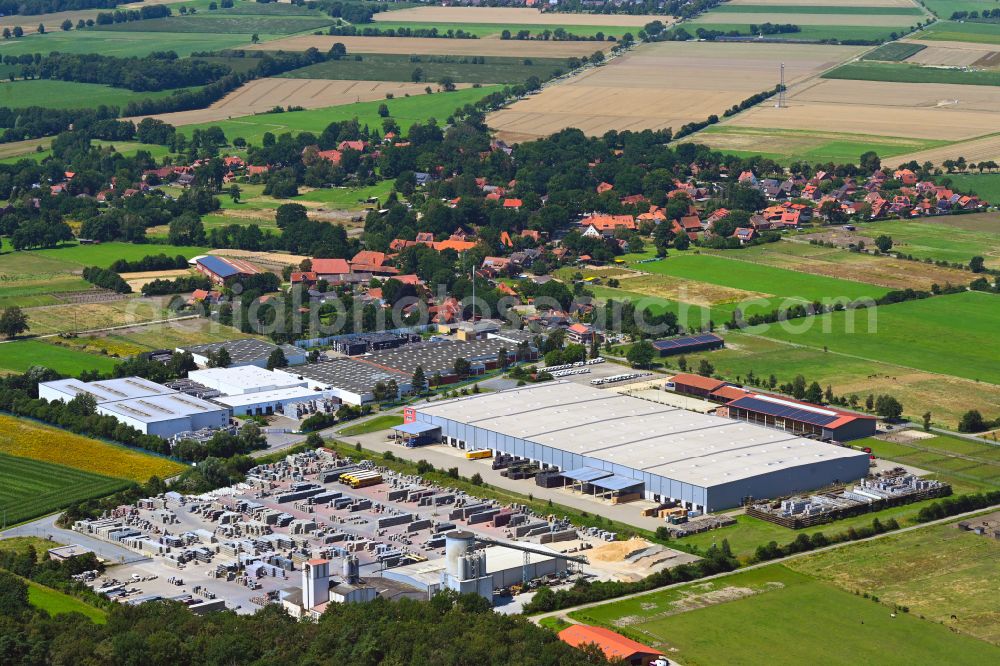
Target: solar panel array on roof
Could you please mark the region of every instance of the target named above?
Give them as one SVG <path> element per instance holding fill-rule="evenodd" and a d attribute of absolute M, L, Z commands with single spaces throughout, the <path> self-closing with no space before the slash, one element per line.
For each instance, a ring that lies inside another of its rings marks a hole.
<path fill-rule="evenodd" d="M 751 397 L 745 397 L 733 401 L 729 406 L 741 408 L 760 413 L 810 424 L 821 427 L 831 423 L 840 417 L 835 414 L 823 414 L 805 409 Z"/>
<path fill-rule="evenodd" d="M 211 256 L 205 256 L 198 259 L 198 263 L 216 275 L 224 279 L 237 275 L 241 272 L 230 264 L 219 257 Z"/>
<path fill-rule="evenodd" d="M 714 343 L 723 343 L 722 338 L 713 334 L 701 334 L 703 335 L 690 336 L 668 339 L 654 341 L 652 344 L 654 348 L 661 351 L 665 350 L 678 349 L 699 345 Z"/>

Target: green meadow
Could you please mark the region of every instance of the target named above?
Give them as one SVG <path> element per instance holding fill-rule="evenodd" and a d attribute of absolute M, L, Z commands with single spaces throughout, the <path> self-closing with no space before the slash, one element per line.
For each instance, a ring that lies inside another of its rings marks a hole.
<path fill-rule="evenodd" d="M 189 56 L 192 52 L 209 51 L 236 47 L 250 44 L 250 34 L 176 33 L 144 32 L 124 32 L 89 30 L 78 31 L 74 30 L 67 32 L 48 32 L 42 35 L 34 34 L 17 39 L 0 41 L 0 56 L 57 52 L 66 53 L 95 53 L 120 57 L 145 56 L 155 51 L 173 50 L 181 57 Z M 263 41 L 281 36 L 261 34 L 259 38 Z"/>
<path fill-rule="evenodd" d="M 1000 85 L 1000 72 L 993 71 L 927 67 L 907 63 L 863 62 L 859 61 L 846 64 L 823 74 L 821 78 L 888 82 L 962 84 L 966 85 L 995 86 Z"/>
<path fill-rule="evenodd" d="M 767 35 L 767 39 L 806 41 L 839 40 L 860 40 L 873 41 L 890 39 L 891 33 L 905 29 L 880 26 L 835 25 L 835 18 L 831 25 L 800 25 L 800 32 Z M 698 27 L 726 32 L 736 31 L 744 35 L 750 35 L 751 23 L 726 23 L 724 14 L 717 16 L 704 16 L 685 23 L 684 26 L 692 35 Z M 794 23 L 794 17 L 790 17 L 788 23 Z"/>
<path fill-rule="evenodd" d="M 831 5 L 786 5 L 764 4 L 760 5 L 746 4 L 733 5 L 729 4 L 722 4 L 710 10 L 710 14 L 741 13 L 762 13 L 769 14 L 780 13 L 784 14 L 859 15 L 892 15 L 921 16 L 923 12 L 917 7 L 876 7 L 846 6 L 836 5 L 835 0 L 831 0 Z M 790 18 L 790 22 L 794 23 L 794 18 Z"/>
<path fill-rule="evenodd" d="M 966 265 L 973 256 L 983 256 L 988 267 L 1000 268 L 1000 215 L 991 214 L 952 216 L 929 219 L 925 221 L 891 220 L 859 224 L 858 229 L 862 234 L 872 237 L 883 234 L 892 237 L 895 251 L 921 259 L 941 260 Z M 967 185 L 960 185 L 955 178 L 956 187 L 978 189 L 973 183 L 978 176 L 969 176 Z M 982 219 L 983 225 L 977 224 Z M 963 225 L 976 222 L 968 226 Z"/>
<path fill-rule="evenodd" d="M 868 309 L 835 312 L 820 316 L 750 329 L 752 333 L 814 348 L 828 348 L 833 351 L 867 359 L 892 363 L 902 366 L 996 384 L 1000 384 L 1000 355 L 996 354 L 995 335 L 1000 325 L 1000 302 L 995 294 L 976 292 L 966 292 Z"/>
<path fill-rule="evenodd" d="M 841 589 L 832 584 L 781 565 L 774 565 L 570 613 L 570 617 L 582 623 L 603 625 L 669 654 L 671 659 L 690 666 L 729 664 L 779 666 L 783 665 L 868 663 L 901 664 L 927 661 L 972 666 L 1000 660 L 1000 647 L 954 633 L 947 628 L 906 613 L 890 616 L 891 608 Z"/>
<path fill-rule="evenodd" d="M 462 30 L 478 37 L 487 37 L 501 34 L 504 29 L 509 30 L 513 35 L 522 30 L 528 30 L 532 36 L 543 34 L 546 30 L 550 33 L 561 27 L 569 34 L 582 37 L 595 37 L 600 32 L 606 40 L 609 36 L 620 37 L 626 33 L 636 35 L 640 27 L 610 26 L 523 24 L 493 24 L 426 22 L 396 22 L 379 20 L 371 25 L 382 30 L 419 29 L 436 29 L 439 34 L 446 34 L 450 31 Z M 595 42 L 595 51 L 603 45 L 599 42 Z"/>
<path fill-rule="evenodd" d="M 39 584 L 32 581 L 26 581 L 29 587 L 28 592 L 29 603 L 33 606 L 46 611 L 51 615 L 58 615 L 70 613 L 81 613 L 95 623 L 102 624 L 106 621 L 107 617 L 105 612 L 76 598 L 54 589 Z"/>
<path fill-rule="evenodd" d="M 472 83 L 522 83 L 531 76 L 536 76 L 541 80 L 549 79 L 556 70 L 566 72 L 569 68 L 566 60 L 553 58 L 487 57 L 484 63 L 471 63 L 466 56 L 419 56 L 419 61 L 412 61 L 412 56 L 393 54 L 359 54 L 338 60 L 330 60 L 285 73 L 280 77 L 289 78 L 396 81 L 410 82 L 412 72 L 417 68 L 423 70 L 424 80 L 435 82 L 447 77 L 457 82 Z M 441 62 L 445 57 L 449 61 Z"/>
<path fill-rule="evenodd" d="M 45 366 L 65 375 L 76 376 L 86 371 L 111 372 L 121 360 L 107 356 L 89 353 L 47 343 L 43 341 L 30 339 L 0 343 L 0 373 L 22 373 L 34 366 Z"/>
<path fill-rule="evenodd" d="M 69 108 L 88 108 L 102 105 L 123 107 L 130 102 L 146 99 L 158 99 L 170 96 L 180 90 L 168 90 L 152 92 L 136 92 L 123 88 L 116 88 L 107 85 L 43 79 L 0 82 L 0 106 L 15 108 L 38 106 L 60 109 Z"/>
<path fill-rule="evenodd" d="M 921 40 L 935 40 L 969 42 L 974 43 L 1000 45 L 1000 23 L 978 23 L 947 21 L 936 22 L 922 31 L 913 36 Z"/>

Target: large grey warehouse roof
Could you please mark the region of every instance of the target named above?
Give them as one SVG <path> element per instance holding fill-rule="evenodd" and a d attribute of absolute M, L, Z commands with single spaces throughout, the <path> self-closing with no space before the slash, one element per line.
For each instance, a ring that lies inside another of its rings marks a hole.
<path fill-rule="evenodd" d="M 471 425 L 529 441 L 703 487 L 719 485 L 776 471 L 839 458 L 851 458 L 860 455 L 857 451 L 791 435 L 784 432 L 740 421 L 685 410 L 575 383 L 562 381 L 457 399 L 420 407 L 418 412 Z"/>
<path fill-rule="evenodd" d="M 98 404 L 151 396 L 170 394 L 173 390 L 146 379 L 138 377 L 126 377 L 85 383 L 77 379 L 64 379 L 43 383 L 50 388 L 67 394 L 71 398 L 81 393 L 86 393 L 92 395 Z"/>
<path fill-rule="evenodd" d="M 498 339 L 489 339 L 478 341 L 451 341 L 424 343 L 408 345 L 397 349 L 372 352 L 366 359 L 381 366 L 394 369 L 411 376 L 418 365 L 422 367 L 426 377 L 430 378 L 436 373 L 448 375 L 453 373 L 455 360 L 462 357 L 472 362 L 495 360 L 501 348 L 505 348 L 511 354 L 516 351 L 517 345 L 510 341 Z"/>
<path fill-rule="evenodd" d="M 144 423 L 153 423 L 161 421 L 177 419 L 197 414 L 217 412 L 226 408 L 188 395 L 174 393 L 169 395 L 151 396 L 100 405 L 102 409 L 135 419 Z"/>
<path fill-rule="evenodd" d="M 234 364 L 246 363 L 268 358 L 274 349 L 279 346 L 268 342 L 251 338 L 181 347 L 177 348 L 183 352 L 189 352 L 202 356 L 206 356 L 211 353 L 217 353 L 220 349 L 225 348 Z M 280 346 L 285 355 L 302 355 L 302 350 L 294 346 L 285 344 Z"/>
<path fill-rule="evenodd" d="M 378 381 L 386 382 L 393 379 L 398 383 L 409 382 L 412 377 L 389 369 L 381 368 L 370 363 L 352 358 L 343 358 L 286 369 L 282 371 L 297 377 L 302 377 L 327 386 L 361 394 L 371 391 Z"/>

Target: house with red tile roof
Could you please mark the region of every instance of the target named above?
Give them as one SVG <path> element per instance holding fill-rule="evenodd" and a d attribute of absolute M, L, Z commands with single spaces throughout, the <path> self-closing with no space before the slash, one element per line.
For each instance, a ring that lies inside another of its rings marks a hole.
<path fill-rule="evenodd" d="M 594 213 L 582 219 L 579 224 L 581 228 L 586 229 L 590 227 L 594 229 L 598 232 L 612 232 L 616 229 L 621 228 L 632 230 L 636 229 L 636 225 L 633 216 L 629 215 L 607 215 Z"/>
<path fill-rule="evenodd" d="M 504 199 L 502 206 L 504 208 L 517 210 L 523 205 L 523 201 L 521 199 L 513 198 Z"/>
<path fill-rule="evenodd" d="M 596 186 L 596 193 L 600 194 L 611 191 L 615 187 L 611 184 L 606 182 L 602 182 Z"/>

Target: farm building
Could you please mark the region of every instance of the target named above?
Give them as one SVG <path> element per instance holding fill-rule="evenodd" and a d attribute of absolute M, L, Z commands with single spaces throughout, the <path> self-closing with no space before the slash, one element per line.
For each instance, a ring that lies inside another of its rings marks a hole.
<path fill-rule="evenodd" d="M 218 354 L 221 349 L 225 349 L 230 358 L 230 367 L 251 365 L 263 368 L 267 366 L 268 359 L 274 350 L 280 348 L 283 352 L 289 365 L 298 365 L 306 363 L 306 351 L 291 345 L 277 345 L 256 339 L 248 338 L 221 342 L 183 347 L 177 347 L 176 352 L 190 352 L 194 359 L 195 363 L 202 367 L 209 366 L 210 355 Z"/>
<path fill-rule="evenodd" d="M 845 441 L 876 435 L 876 417 L 853 413 L 827 406 L 820 406 L 783 397 L 752 393 L 729 402 L 717 412 L 719 415 L 803 435 L 809 435 L 836 441 Z"/>
<path fill-rule="evenodd" d="M 229 410 L 225 407 L 181 393 L 138 377 L 123 378 L 86 383 L 74 379 L 39 383 L 39 396 L 44 399 L 68 401 L 81 393 L 92 395 L 97 401 L 96 413 L 112 416 L 122 423 L 133 427 L 145 434 L 169 438 L 179 433 L 195 430 L 225 428 L 229 423 Z"/>
<path fill-rule="evenodd" d="M 719 336 L 709 333 L 698 335 L 673 338 L 654 341 L 652 345 L 661 357 L 720 349 L 724 347 L 724 340 Z"/>
<path fill-rule="evenodd" d="M 725 403 L 748 395 L 750 391 L 725 381 L 694 374 L 681 373 L 672 377 L 666 384 L 666 388 L 680 394 L 699 398 L 719 403 Z"/>
<path fill-rule="evenodd" d="M 254 275 L 261 272 L 257 267 L 247 262 L 238 259 L 226 258 L 210 255 L 196 257 L 191 260 L 196 270 L 209 278 L 216 284 L 221 285 L 230 279 L 242 276 Z"/>
<path fill-rule="evenodd" d="M 616 663 L 624 663 L 633 666 L 647 666 L 661 657 L 662 653 L 650 647 L 632 640 L 610 630 L 601 627 L 573 624 L 558 633 L 560 640 L 574 647 L 581 647 L 588 644 L 595 644 L 609 660 Z"/>
<path fill-rule="evenodd" d="M 294 380 L 304 380 L 309 388 L 339 399 L 343 403 L 358 406 L 372 402 L 374 398 L 374 388 L 377 383 L 395 381 L 401 394 L 410 393 L 411 376 L 355 358 L 341 358 L 277 371 L 278 374 L 283 374 Z"/>
<path fill-rule="evenodd" d="M 627 486 L 656 502 L 676 500 L 690 509 L 713 511 L 738 506 L 748 497 L 775 497 L 862 478 L 868 471 L 868 454 L 752 424 L 695 412 L 566 381 L 549 383 L 445 401 L 418 407 L 406 415 L 410 421 L 440 426 L 443 442 L 464 449 L 491 449 L 567 473 L 592 471 L 588 481 L 601 480 L 604 485 Z"/>

